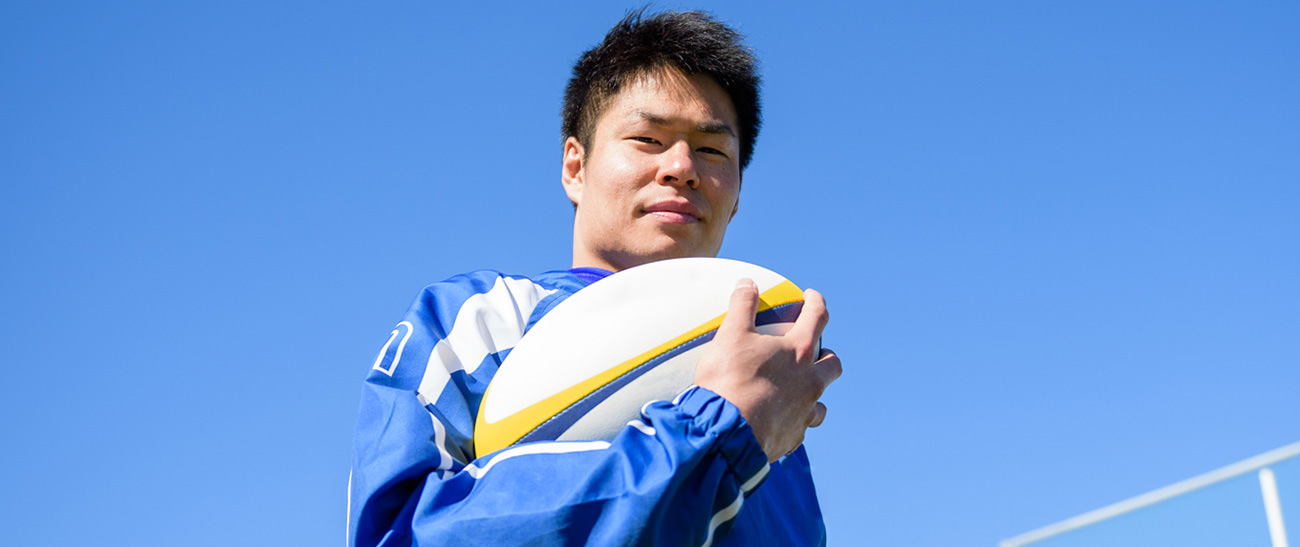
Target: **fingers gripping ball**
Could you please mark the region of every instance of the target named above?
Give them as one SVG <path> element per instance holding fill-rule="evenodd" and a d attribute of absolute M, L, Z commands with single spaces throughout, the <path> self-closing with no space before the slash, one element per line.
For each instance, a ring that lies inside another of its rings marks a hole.
<path fill-rule="evenodd" d="M 818 401 L 823 392 L 840 374 L 840 364 L 833 352 L 820 350 L 818 341 L 829 319 L 824 300 L 815 290 L 805 291 L 801 313 L 783 336 L 769 336 L 757 331 L 754 324 L 755 310 L 760 304 L 759 290 L 751 284 L 742 282 L 735 289 L 728 314 L 709 347 L 701 357 L 697 370 L 696 383 L 724 397 L 739 408 L 771 462 L 795 449 L 802 443 L 807 428 L 819 425 L 824 418 L 826 408 Z"/>

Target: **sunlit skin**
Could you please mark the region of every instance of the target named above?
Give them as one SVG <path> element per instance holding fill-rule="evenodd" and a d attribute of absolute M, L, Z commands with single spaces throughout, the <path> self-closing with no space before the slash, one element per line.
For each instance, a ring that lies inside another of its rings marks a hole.
<path fill-rule="evenodd" d="M 687 76 L 669 69 L 653 72 L 631 82 L 617 95 L 597 122 L 589 151 L 573 136 L 565 142 L 562 178 L 567 195 L 575 205 L 573 266 L 602 267 L 613 271 L 668 258 L 718 255 L 728 223 L 737 212 L 741 177 L 735 108 L 726 92 L 707 75 Z"/>
<path fill-rule="evenodd" d="M 595 267 L 616 271 L 663 259 L 683 257 L 712 257 L 718 255 L 727 226 L 737 212 L 741 177 L 738 158 L 739 143 L 734 105 L 725 91 L 712 78 L 667 69 L 650 73 L 629 84 L 615 96 L 597 122 L 589 151 L 573 136 L 565 142 L 562 179 L 567 195 L 575 205 L 573 267 Z M 752 281 L 743 280 L 733 293 L 725 319 L 697 365 L 695 383 L 723 397 L 738 408 L 771 462 L 798 448 L 808 427 L 821 425 L 827 410 L 818 400 L 827 386 L 842 374 L 840 360 L 832 351 L 816 348 L 829 318 L 822 295 L 812 290 L 805 291 L 805 306 L 790 331 L 780 336 L 759 334 L 754 326 L 760 295 Z"/>
<path fill-rule="evenodd" d="M 751 280 L 742 280 L 732 294 L 727 313 L 713 340 L 706 348 L 697 365 L 695 383 L 718 394 L 737 407 L 748 423 L 770 461 L 774 461 L 798 448 L 803 441 L 807 428 L 822 425 L 828 410 L 819 400 L 825 389 L 842 374 L 842 364 L 834 352 L 824 348 L 818 351 L 818 342 L 829 319 L 824 297 L 811 288 L 804 292 L 804 305 L 792 328 L 780 337 L 757 333 L 754 319 L 760 303 L 759 290 Z"/>

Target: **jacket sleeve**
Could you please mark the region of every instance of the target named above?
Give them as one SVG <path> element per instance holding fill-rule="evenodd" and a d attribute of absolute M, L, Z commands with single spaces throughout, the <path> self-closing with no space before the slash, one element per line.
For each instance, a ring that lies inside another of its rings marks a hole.
<path fill-rule="evenodd" d="M 728 528 L 748 495 L 763 482 L 770 468 L 764 453 L 736 408 L 715 393 L 692 386 L 673 401 L 654 402 L 643 408 L 641 421 L 629 425 L 612 441 L 528 443 L 477 457 L 473 452 L 473 421 L 484 388 L 504 356 L 522 334 L 536 309 L 544 308 L 553 291 L 531 281 L 478 272 L 427 288 L 392 334 L 370 371 L 363 391 L 349 491 L 349 545 L 578 545 L 708 545 Z"/>

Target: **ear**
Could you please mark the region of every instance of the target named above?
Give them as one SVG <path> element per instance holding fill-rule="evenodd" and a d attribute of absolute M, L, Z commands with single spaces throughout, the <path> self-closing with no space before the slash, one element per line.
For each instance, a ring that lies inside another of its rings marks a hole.
<path fill-rule="evenodd" d="M 585 151 L 577 139 L 571 136 L 565 140 L 562 164 L 562 184 L 569 199 L 576 206 L 580 204 L 583 184 Z"/>

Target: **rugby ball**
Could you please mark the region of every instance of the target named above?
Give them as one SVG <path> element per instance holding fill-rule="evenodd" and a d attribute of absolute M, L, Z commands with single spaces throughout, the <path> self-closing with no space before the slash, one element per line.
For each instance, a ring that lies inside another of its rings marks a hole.
<path fill-rule="evenodd" d="M 779 274 L 746 262 L 714 258 L 682 258 L 655 262 L 618 272 L 594 283 L 565 300 L 536 323 L 506 357 L 485 392 L 476 420 L 474 439 L 476 453 L 481 456 L 515 444 L 544 440 L 610 440 L 640 416 L 640 409 L 650 401 L 669 400 L 694 383 L 695 364 L 721 323 L 738 280 L 750 278 L 758 285 L 761 300 L 756 322 L 759 332 L 783 335 L 790 327 L 804 305 L 802 290 Z"/>

